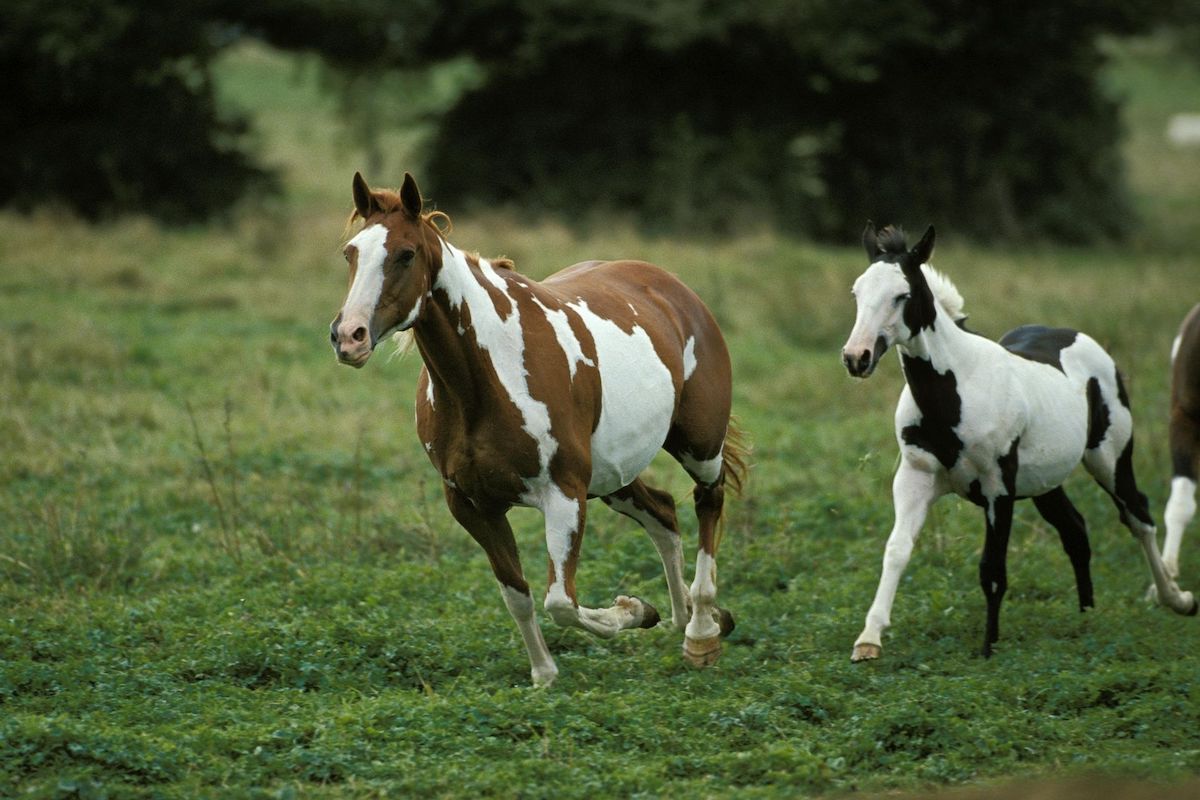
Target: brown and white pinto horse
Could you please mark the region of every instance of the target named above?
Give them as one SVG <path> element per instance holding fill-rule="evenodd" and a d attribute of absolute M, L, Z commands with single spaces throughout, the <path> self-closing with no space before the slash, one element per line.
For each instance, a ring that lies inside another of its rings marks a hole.
<path fill-rule="evenodd" d="M 1171 350 L 1172 370 L 1169 428 L 1169 443 L 1172 462 L 1172 478 L 1169 498 L 1164 513 L 1166 532 L 1162 560 L 1169 575 L 1176 579 L 1179 574 L 1179 556 L 1183 534 L 1196 512 L 1197 465 L 1200 460 L 1200 305 L 1196 305 L 1185 317 Z M 1157 596 L 1156 587 L 1151 586 L 1151 594 Z"/>
<path fill-rule="evenodd" d="M 372 191 L 357 172 L 353 181 L 354 219 L 364 225 L 345 247 L 351 283 L 344 305 L 331 325 L 331 341 L 339 362 L 361 368 L 383 336 L 410 329 L 424 363 L 416 390 L 417 433 L 444 482 L 445 499 L 453 516 L 485 550 L 508 608 L 525 642 L 535 686 L 550 685 L 558 671 L 543 638 L 506 513 L 514 504 L 539 508 L 544 516 L 550 570 L 544 606 L 555 622 L 609 638 L 624 629 L 655 626 L 659 612 L 638 598 L 619 596 L 608 609 L 580 606 L 574 584 L 589 498 L 595 497 L 644 526 L 661 556 L 670 595 L 673 624 L 685 632 L 684 655 L 697 666 L 712 664 L 720 653 L 720 639 L 733 628 L 732 616 L 716 606 L 716 556 L 725 482 L 738 489 L 745 473 L 744 453 L 730 419 L 731 369 L 727 349 L 713 316 L 691 290 L 660 268 L 638 261 L 584 262 L 537 282 L 515 272 L 507 259 L 486 260 L 454 248 L 443 237 L 441 212 L 425 212 L 416 182 L 406 173 L 401 191 Z M 682 548 L 672 495 L 648 486 L 638 477 L 659 449 L 666 449 L 694 479 L 700 543 L 691 590 L 684 584 Z"/>

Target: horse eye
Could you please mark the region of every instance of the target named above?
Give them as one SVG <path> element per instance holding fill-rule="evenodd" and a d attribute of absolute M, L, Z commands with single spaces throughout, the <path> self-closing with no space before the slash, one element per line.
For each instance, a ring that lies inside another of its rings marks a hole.
<path fill-rule="evenodd" d="M 397 257 L 397 263 L 403 265 L 407 265 L 411 263 L 415 256 L 415 250 L 411 249 L 402 250 Z"/>
<path fill-rule="evenodd" d="M 894 300 L 894 305 L 898 306 L 904 303 L 910 299 L 910 294 L 906 293 L 897 296 Z"/>

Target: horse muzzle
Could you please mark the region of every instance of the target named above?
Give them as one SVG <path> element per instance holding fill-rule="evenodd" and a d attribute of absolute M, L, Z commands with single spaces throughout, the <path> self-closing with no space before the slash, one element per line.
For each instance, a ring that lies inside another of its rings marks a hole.
<path fill-rule="evenodd" d="M 842 352 L 842 361 L 848 372 L 853 377 L 866 379 L 873 373 L 880 359 L 888 348 L 888 342 L 883 336 L 879 336 L 876 341 L 874 347 L 870 349 L 855 345 L 847 345 Z"/>
<path fill-rule="evenodd" d="M 330 330 L 330 340 L 339 363 L 360 369 L 370 357 L 374 347 L 374 337 L 370 335 L 369 327 L 361 320 L 355 319 L 345 320 L 340 313 L 332 324 Z"/>

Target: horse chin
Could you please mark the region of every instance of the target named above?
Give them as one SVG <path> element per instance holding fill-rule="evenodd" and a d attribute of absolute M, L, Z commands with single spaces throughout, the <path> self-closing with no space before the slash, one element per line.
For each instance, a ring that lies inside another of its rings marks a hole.
<path fill-rule="evenodd" d="M 349 366 L 358 369 L 362 368 L 368 361 L 373 351 L 371 350 L 365 350 L 355 357 L 349 358 L 337 357 L 338 363 L 342 365 Z"/>

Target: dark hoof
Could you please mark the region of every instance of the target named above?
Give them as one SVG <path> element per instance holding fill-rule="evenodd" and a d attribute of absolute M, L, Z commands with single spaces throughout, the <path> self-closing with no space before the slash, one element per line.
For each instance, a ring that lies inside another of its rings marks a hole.
<path fill-rule="evenodd" d="M 719 616 L 718 620 L 719 630 L 719 634 L 722 638 L 728 636 L 734 629 L 736 624 L 730 611 L 723 609 L 719 609 Z"/>
<path fill-rule="evenodd" d="M 660 614 L 654 606 L 638 598 L 642 604 L 643 608 L 643 617 L 639 627 L 645 629 L 653 628 L 658 625 L 661 619 Z"/>

